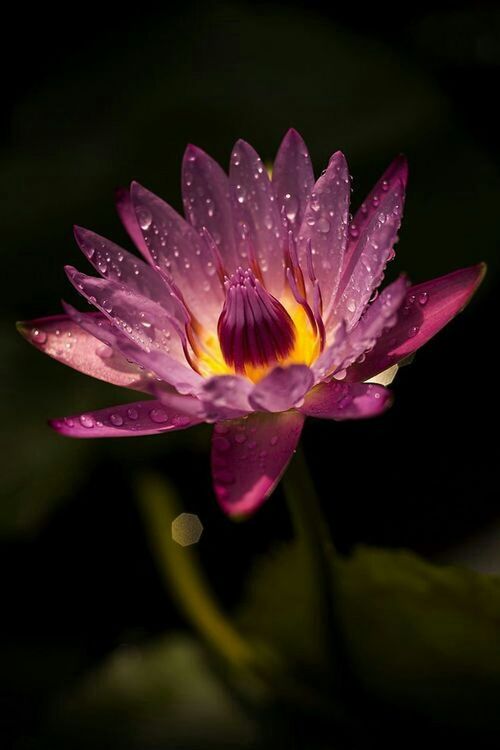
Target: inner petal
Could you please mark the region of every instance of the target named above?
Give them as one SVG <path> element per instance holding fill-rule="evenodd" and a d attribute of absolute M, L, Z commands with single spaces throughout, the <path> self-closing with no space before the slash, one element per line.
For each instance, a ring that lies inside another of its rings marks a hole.
<path fill-rule="evenodd" d="M 281 303 L 266 290 L 250 268 L 244 271 L 240 266 L 225 282 L 225 301 L 218 323 L 218 335 L 221 349 L 225 362 L 237 372 L 244 373 L 250 376 L 253 370 L 284 361 L 293 350 L 296 338 L 296 329 L 291 317 Z"/>

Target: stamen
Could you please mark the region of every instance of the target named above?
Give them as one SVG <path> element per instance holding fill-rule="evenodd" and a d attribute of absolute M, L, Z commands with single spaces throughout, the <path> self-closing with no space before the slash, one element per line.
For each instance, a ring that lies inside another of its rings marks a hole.
<path fill-rule="evenodd" d="M 225 283 L 226 297 L 223 309 L 218 322 L 218 332 L 221 349 L 226 362 L 238 372 L 244 373 L 247 368 L 264 366 L 285 359 L 293 349 L 296 331 L 292 320 L 283 305 L 267 291 L 251 269 L 238 268 Z"/>

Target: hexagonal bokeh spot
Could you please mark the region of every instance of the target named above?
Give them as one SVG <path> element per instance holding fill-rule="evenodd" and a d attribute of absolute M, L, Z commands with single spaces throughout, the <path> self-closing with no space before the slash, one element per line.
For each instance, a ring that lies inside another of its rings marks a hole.
<path fill-rule="evenodd" d="M 180 513 L 172 522 L 172 539 L 181 546 L 188 546 L 198 542 L 203 532 L 203 526 L 199 518 L 196 514 L 186 513 Z"/>

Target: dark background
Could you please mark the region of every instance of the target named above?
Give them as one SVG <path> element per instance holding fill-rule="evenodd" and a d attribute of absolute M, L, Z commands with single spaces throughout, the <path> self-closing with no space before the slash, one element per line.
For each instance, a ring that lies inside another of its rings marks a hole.
<path fill-rule="evenodd" d="M 185 143 L 195 142 L 226 165 L 233 142 L 240 136 L 250 141 L 265 160 L 271 162 L 283 133 L 292 125 L 306 138 L 318 174 L 334 149 L 346 152 L 354 178 L 355 206 L 396 153 L 406 152 L 411 167 L 406 213 L 392 274 L 405 270 L 415 282 L 484 260 L 490 265 L 487 279 L 468 309 L 421 352 L 396 378 L 394 408 L 382 419 L 364 423 L 308 422 L 302 441 L 338 546 L 345 552 L 358 542 L 411 548 L 433 559 L 464 559 L 477 567 L 500 572 L 500 554 L 494 550 L 500 515 L 497 484 L 498 449 L 497 323 L 500 177 L 499 114 L 500 19 L 494 3 L 420 3 L 392 12 L 388 7 L 327 4 L 187 3 L 167 11 L 75 8 L 66 19 L 60 10 L 21 13 L 4 29 L 12 44 L 4 62 L 4 99 L 10 104 L 1 143 L 2 202 L 2 422 L 4 436 L 0 515 L 2 590 L 1 641 L 3 734 L 17 747 L 30 747 L 40 733 L 48 702 L 119 644 L 139 642 L 182 623 L 161 587 L 134 498 L 133 479 L 147 468 L 164 472 L 179 490 L 186 510 L 199 514 L 205 529 L 199 548 L 210 579 L 228 607 L 238 602 L 245 574 L 255 556 L 291 531 L 280 490 L 250 522 L 235 525 L 222 516 L 209 489 L 209 428 L 138 440 L 82 442 L 65 440 L 47 429 L 46 418 L 130 400 L 134 396 L 65 368 L 30 348 L 15 332 L 14 321 L 58 312 L 60 297 L 76 302 L 62 271 L 65 262 L 87 269 L 72 239 L 72 223 L 79 223 L 126 245 L 127 240 L 113 209 L 113 188 L 136 179 L 180 207 L 179 169 Z M 480 534 L 471 554 L 456 551 Z"/>

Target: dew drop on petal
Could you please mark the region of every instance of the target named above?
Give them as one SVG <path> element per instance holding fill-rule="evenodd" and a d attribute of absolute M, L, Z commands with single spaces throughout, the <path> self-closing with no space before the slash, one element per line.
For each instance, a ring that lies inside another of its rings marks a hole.
<path fill-rule="evenodd" d="M 122 426 L 124 421 L 122 416 L 117 413 L 113 413 L 115 414 L 111 414 L 110 419 L 111 423 L 115 426 L 120 427 L 118 426 Z"/>
<path fill-rule="evenodd" d="M 418 301 L 421 306 L 425 306 L 428 302 L 429 296 L 427 292 L 421 292 L 418 297 Z"/>
<path fill-rule="evenodd" d="M 36 343 L 39 344 L 43 345 L 47 340 L 47 335 L 45 332 L 35 328 L 32 332 L 31 335 L 32 340 Z"/>
<path fill-rule="evenodd" d="M 159 408 L 154 409 L 150 410 L 149 415 L 151 420 L 156 423 L 160 424 L 164 423 L 168 421 L 168 416 L 167 412 L 163 409 Z"/>
<path fill-rule="evenodd" d="M 95 426 L 95 422 L 92 416 L 87 414 L 82 414 L 79 418 L 79 420 L 82 426 L 88 429 L 90 429 L 94 427 Z"/>

